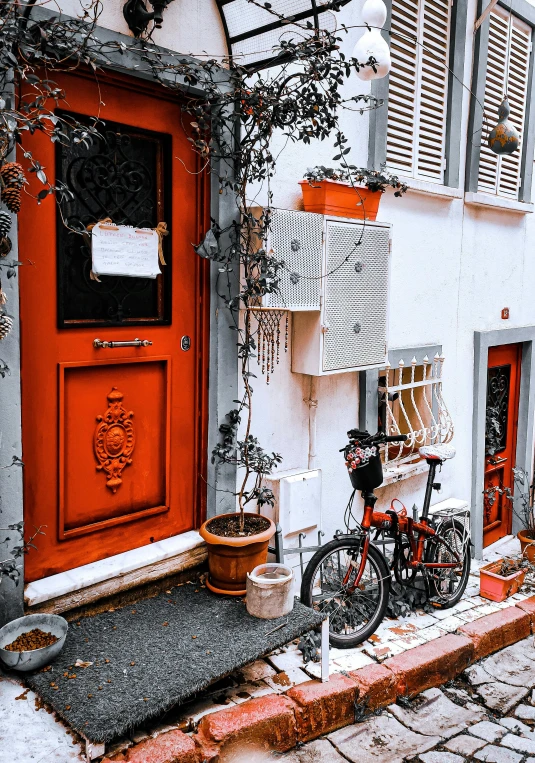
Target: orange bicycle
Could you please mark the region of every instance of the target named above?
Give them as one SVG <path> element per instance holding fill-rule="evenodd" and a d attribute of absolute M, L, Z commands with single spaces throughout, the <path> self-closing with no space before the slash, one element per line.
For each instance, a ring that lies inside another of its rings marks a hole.
<path fill-rule="evenodd" d="M 381 432 L 371 436 L 367 431 L 350 430 L 348 444 L 342 450 L 354 489 L 346 510 L 346 533 L 337 533 L 334 539 L 319 549 L 309 561 L 302 579 L 301 600 L 304 604 L 329 615 L 330 643 L 339 648 L 354 647 L 368 638 L 382 621 L 388 604 L 392 571 L 399 584 L 412 585 L 420 572 L 430 600 L 435 606 L 446 608 L 453 606 L 460 600 L 468 582 L 471 561 L 468 512 L 447 510 L 430 516 L 432 490 L 441 488 L 435 481 L 437 468 L 456 454 L 452 446 L 439 444 L 420 448 L 419 453 L 428 463 L 429 471 L 421 517 L 408 516 L 406 509 L 395 511 L 394 502 L 386 512 L 374 511 L 377 498 L 373 491 L 382 484 L 383 474 L 379 446 L 391 442 L 401 442 L 408 438 L 404 435 L 388 436 Z M 388 561 L 371 539 L 371 532 L 376 529 L 375 541 L 381 535 L 390 537 L 394 545 L 393 557 Z M 351 511 L 356 490 L 360 490 L 364 501 L 363 517 L 359 523 Z"/>

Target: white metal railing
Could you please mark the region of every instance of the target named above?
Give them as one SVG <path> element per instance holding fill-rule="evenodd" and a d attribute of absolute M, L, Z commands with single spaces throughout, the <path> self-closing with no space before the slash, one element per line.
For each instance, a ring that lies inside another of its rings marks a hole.
<path fill-rule="evenodd" d="M 402 358 L 395 369 L 388 362 L 384 370 L 379 372 L 381 381 L 379 388 L 381 395 L 385 430 L 388 435 L 406 434 L 408 438 L 404 443 L 386 446 L 384 450 L 384 467 L 395 466 L 419 459 L 418 448 L 424 445 L 450 442 L 454 433 L 453 423 L 443 398 L 442 389 L 442 371 L 445 357 L 437 353 L 431 362 L 426 354 L 420 363 L 414 356 L 409 367 Z"/>

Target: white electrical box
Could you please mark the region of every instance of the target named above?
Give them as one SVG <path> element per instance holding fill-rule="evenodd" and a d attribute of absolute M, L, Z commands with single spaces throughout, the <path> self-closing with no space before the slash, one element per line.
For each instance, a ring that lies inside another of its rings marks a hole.
<path fill-rule="evenodd" d="M 274 496 L 274 507 L 263 506 L 262 513 L 281 525 L 283 536 L 285 538 L 313 528 L 319 528 L 321 521 L 321 470 L 293 469 L 266 477 L 264 481 L 267 487 L 272 489 Z"/>
<path fill-rule="evenodd" d="M 275 256 L 285 262 L 278 293 L 266 296 L 265 306 L 284 308 L 292 311 L 292 371 L 317 376 L 384 366 L 387 358 L 388 304 L 392 229 L 390 224 L 343 218 L 289 210 L 273 210 L 270 235 L 266 245 Z"/>
<path fill-rule="evenodd" d="M 268 294 L 264 299 L 264 307 L 284 308 L 293 311 L 320 310 L 321 292 L 322 258 L 324 229 L 324 215 L 291 210 L 273 209 L 271 213 L 271 225 L 265 251 L 271 252 L 279 260 L 284 260 L 285 266 L 280 273 L 279 288 L 277 294 Z"/>

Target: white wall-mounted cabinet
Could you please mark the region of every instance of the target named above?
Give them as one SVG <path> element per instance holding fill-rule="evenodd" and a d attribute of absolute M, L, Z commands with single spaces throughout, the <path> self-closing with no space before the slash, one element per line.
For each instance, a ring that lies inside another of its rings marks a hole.
<path fill-rule="evenodd" d="M 292 311 L 292 371 L 317 376 L 383 366 L 387 359 L 388 302 L 391 244 L 391 224 L 347 219 L 291 210 L 274 210 L 268 248 L 277 258 L 285 261 L 278 294 L 268 296 L 265 306 L 285 308 Z"/>

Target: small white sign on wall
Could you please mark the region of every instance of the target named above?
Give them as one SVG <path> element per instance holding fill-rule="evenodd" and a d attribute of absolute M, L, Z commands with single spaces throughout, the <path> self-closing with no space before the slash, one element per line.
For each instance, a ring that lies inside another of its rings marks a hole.
<path fill-rule="evenodd" d="M 96 276 L 105 275 L 156 278 L 160 273 L 158 253 L 159 239 L 157 231 L 149 229 L 142 229 L 126 226 L 101 223 L 97 223 L 92 230 L 92 271 Z"/>

